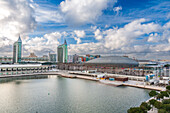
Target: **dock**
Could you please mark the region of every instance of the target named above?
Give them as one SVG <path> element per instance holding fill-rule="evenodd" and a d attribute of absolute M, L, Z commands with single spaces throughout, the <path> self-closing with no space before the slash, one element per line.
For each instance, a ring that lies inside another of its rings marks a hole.
<path fill-rule="evenodd" d="M 81 76 L 77 75 L 79 76 L 76 76 L 77 78 L 82 79 L 95 81 L 99 81 L 100 80 L 93 77 Z"/>
<path fill-rule="evenodd" d="M 127 86 L 139 88 L 151 90 L 162 91 L 166 89 L 164 87 L 152 86 L 148 85 L 144 85 L 132 84 L 124 83 L 121 85 Z"/>
<path fill-rule="evenodd" d="M 98 81 L 100 82 L 108 85 L 112 85 L 118 87 L 118 86 L 122 86 L 123 84 L 123 83 L 115 81 L 103 80 Z"/>
<path fill-rule="evenodd" d="M 98 74 L 96 73 L 89 73 L 75 72 L 71 72 L 71 73 L 67 71 L 62 71 L 62 70 L 58 72 L 53 72 L 37 73 L 26 74 L 14 75 L 8 75 L 2 76 L 1 74 L 0 79 L 2 80 L 8 78 L 16 78 L 20 77 L 20 78 L 24 77 L 22 78 L 28 77 L 26 78 L 33 76 L 31 77 L 38 76 L 36 77 L 41 76 L 42 76 L 46 75 L 44 76 L 53 75 L 60 76 L 66 78 L 73 78 L 82 79 L 94 81 L 98 81 L 97 82 L 109 85 L 118 86 L 127 86 L 141 88 L 150 90 L 154 90 L 161 91 L 165 90 L 165 87 L 159 87 L 157 86 L 145 85 L 141 83 L 145 83 L 141 81 L 133 81 L 131 78 L 130 80 L 125 82 L 119 81 L 102 80 L 100 80 L 95 77 Z M 143 79 L 143 77 L 136 77 L 135 79 L 140 80 L 138 79 Z M 124 77 L 124 75 L 123 75 L 117 75 L 115 76 Z M 114 75 L 116 74 L 111 74 Z M 134 76 L 129 76 L 132 77 Z"/>

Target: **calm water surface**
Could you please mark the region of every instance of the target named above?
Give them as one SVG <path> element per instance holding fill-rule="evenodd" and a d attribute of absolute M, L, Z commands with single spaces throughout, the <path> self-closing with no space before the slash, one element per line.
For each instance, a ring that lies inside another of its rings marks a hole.
<path fill-rule="evenodd" d="M 79 79 L 72 79 L 62 78 L 55 76 L 45 79 L 39 79 L 19 80 L 15 80 L 10 82 L 4 83 L 0 83 L 0 113 L 126 113 L 128 108 L 134 106 L 140 106 L 141 102 L 145 101 L 149 99 L 148 90 L 141 89 L 130 87 L 116 87 L 103 84 L 97 82 Z"/>

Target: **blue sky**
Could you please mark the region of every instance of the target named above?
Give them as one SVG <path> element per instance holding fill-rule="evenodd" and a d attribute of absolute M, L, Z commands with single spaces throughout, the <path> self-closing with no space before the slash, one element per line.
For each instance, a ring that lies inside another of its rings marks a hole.
<path fill-rule="evenodd" d="M 10 12 L 8 16 L 3 13 L 0 16 L 5 18 L 0 18 L 0 22 L 4 22 L 4 19 L 8 17 L 8 23 L 19 22 L 20 26 L 15 25 L 16 32 L 14 33 L 10 30 L 14 28 L 9 28 L 9 34 L 11 31 L 11 35 L 7 35 L 7 33 L 1 32 L 2 36 L 1 40 L 5 43 L 1 44 L 4 45 L 11 49 L 11 48 L 12 42 L 16 40 L 20 33 L 23 41 L 23 45 L 24 55 L 26 55 L 30 52 L 34 52 L 40 56 L 46 54 L 50 51 L 56 53 L 57 46 L 63 43 L 64 39 L 67 39 L 68 44 L 69 48 L 69 54 L 78 54 L 82 55 L 87 54 L 118 55 L 127 55 L 141 59 L 167 59 L 170 55 L 170 1 L 168 0 L 16 0 L 17 2 L 8 1 L 2 0 L 2 2 L 8 2 L 12 5 L 16 6 L 16 12 L 21 18 L 16 17 L 13 19 L 9 19 L 9 17 L 13 17 L 10 5 L 6 6 L 6 4 L 2 4 L 2 8 L 3 7 Z M 7 50 L 3 53 L 10 55 L 10 50 Z M 11 44 L 5 44 L 8 42 L 2 37 L 6 37 Z M 8 38 L 9 37 L 15 37 L 13 38 Z M 21 24 L 26 24 L 25 26 Z M 23 12 L 23 15 L 20 14 Z"/>

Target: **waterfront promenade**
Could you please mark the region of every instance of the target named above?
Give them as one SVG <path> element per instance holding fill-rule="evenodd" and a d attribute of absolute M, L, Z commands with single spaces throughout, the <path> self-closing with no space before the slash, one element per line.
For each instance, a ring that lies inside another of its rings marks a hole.
<path fill-rule="evenodd" d="M 165 90 L 165 87 L 160 87 L 152 85 L 144 85 L 146 84 L 142 81 L 136 81 L 138 80 L 142 80 L 145 78 L 143 77 L 138 77 L 130 76 L 132 79 L 125 82 L 119 81 L 102 80 L 100 80 L 95 77 L 94 78 L 94 73 L 92 74 L 87 74 L 89 75 L 74 73 L 74 74 L 67 71 L 59 70 L 61 71 L 53 72 L 51 71 L 50 73 L 50 71 L 42 73 L 36 73 L 28 74 L 12 75 L 4 75 L 2 76 L 1 74 L 0 79 L 7 78 L 22 77 L 36 76 L 43 75 L 55 75 L 68 78 L 75 78 L 89 80 L 95 81 L 105 84 L 116 86 L 127 86 L 141 88 L 145 89 L 154 90 L 160 91 Z M 119 76 L 124 76 L 122 75 L 116 75 Z M 134 78 L 136 80 L 133 80 Z"/>

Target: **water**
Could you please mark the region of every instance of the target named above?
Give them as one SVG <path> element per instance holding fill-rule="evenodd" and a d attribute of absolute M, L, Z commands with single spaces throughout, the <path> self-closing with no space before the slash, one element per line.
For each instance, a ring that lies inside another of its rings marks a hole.
<path fill-rule="evenodd" d="M 0 113 L 125 113 L 130 107 L 139 106 L 141 102 L 145 101 L 149 99 L 148 90 L 141 89 L 130 87 L 116 87 L 103 84 L 97 82 L 79 79 L 60 78 L 56 76 L 44 79 L 15 80 L 7 83 L 0 83 Z"/>

